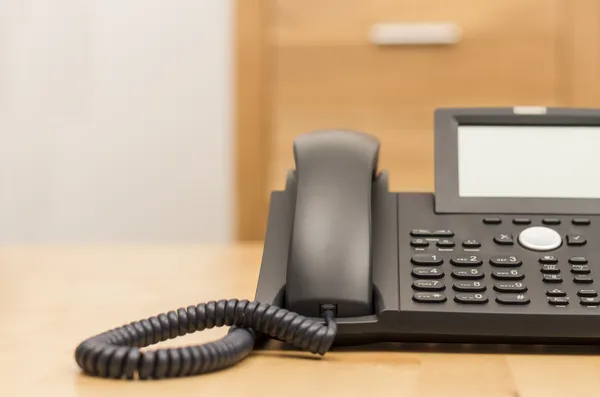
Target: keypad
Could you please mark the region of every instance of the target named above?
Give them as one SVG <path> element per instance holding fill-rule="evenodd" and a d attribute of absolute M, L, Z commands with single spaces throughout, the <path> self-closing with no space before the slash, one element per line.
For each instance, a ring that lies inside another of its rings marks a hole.
<path fill-rule="evenodd" d="M 467 305 L 471 304 L 490 305 L 526 305 L 537 299 L 544 299 L 552 310 L 565 310 L 566 305 L 600 306 L 600 296 L 595 287 L 592 269 L 585 251 L 578 252 L 574 250 L 562 258 L 562 248 L 532 258 L 538 263 L 530 263 L 531 253 L 523 254 L 524 247 L 514 245 L 518 234 L 513 230 L 498 227 L 489 246 L 479 240 L 457 234 L 448 229 L 431 228 L 411 230 L 408 241 L 413 249 L 411 274 L 413 301 L 425 304 L 454 304 Z M 563 244 L 574 247 L 587 245 L 587 237 L 574 227 L 567 233 L 562 232 Z M 507 220 L 516 225 L 544 224 L 549 225 L 560 225 L 561 220 L 557 218 L 545 218 L 541 220 L 515 217 Z M 584 226 L 592 224 L 588 218 L 564 219 L 564 223 Z M 500 217 L 485 217 L 483 223 L 489 225 L 502 225 Z M 540 284 L 545 284 L 545 296 L 530 295 L 537 292 Z M 497 245 L 498 255 L 486 253 Z M 531 278 L 535 268 L 539 269 L 538 277 Z"/>

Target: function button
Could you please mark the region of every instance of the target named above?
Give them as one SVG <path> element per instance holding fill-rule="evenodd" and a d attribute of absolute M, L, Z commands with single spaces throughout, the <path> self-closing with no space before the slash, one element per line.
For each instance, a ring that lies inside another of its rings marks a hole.
<path fill-rule="evenodd" d="M 439 247 L 444 248 L 448 248 L 453 247 L 455 246 L 455 242 L 451 240 L 447 239 L 442 239 L 438 241 L 436 245 Z"/>
<path fill-rule="evenodd" d="M 540 271 L 545 274 L 556 274 L 560 273 L 560 270 L 558 266 L 559 265 L 553 264 L 549 265 L 543 265 Z"/>
<path fill-rule="evenodd" d="M 527 218 L 514 218 L 513 221 L 514 224 L 517 225 L 527 225 L 531 223 L 531 220 Z"/>
<path fill-rule="evenodd" d="M 543 264 L 554 264 L 558 263 L 558 259 L 556 256 L 548 255 L 544 255 L 539 258 L 539 262 Z"/>
<path fill-rule="evenodd" d="M 554 297 L 565 296 L 567 295 L 565 291 L 561 289 L 555 288 L 553 289 L 551 289 L 547 290 L 546 295 Z"/>
<path fill-rule="evenodd" d="M 561 222 L 561 220 L 557 218 L 544 218 L 542 221 L 543 224 L 550 225 L 559 225 Z"/>
<path fill-rule="evenodd" d="M 444 277 L 444 273 L 441 269 L 437 268 L 427 267 L 417 267 L 412 270 L 412 276 L 419 278 L 433 279 L 442 278 Z"/>
<path fill-rule="evenodd" d="M 514 292 L 514 293 L 527 291 L 527 289 L 526 285 L 521 282 L 515 282 L 507 281 L 505 282 L 500 282 L 495 284 L 494 289 L 495 290 L 499 292 Z"/>
<path fill-rule="evenodd" d="M 454 283 L 453 288 L 454 290 L 464 292 L 482 292 L 486 290 L 486 288 L 485 284 L 480 281 L 462 281 Z"/>
<path fill-rule="evenodd" d="M 483 262 L 479 256 L 473 255 L 463 255 L 459 256 L 456 256 L 452 258 L 451 258 L 450 262 L 455 265 L 458 266 L 478 266 L 482 265 Z"/>
<path fill-rule="evenodd" d="M 445 289 L 445 285 L 442 281 L 438 280 L 415 280 L 412 285 L 413 289 L 423 291 L 441 291 Z"/>
<path fill-rule="evenodd" d="M 588 265 L 572 265 L 571 268 L 571 272 L 575 274 L 587 274 L 591 273 L 591 271 Z"/>
<path fill-rule="evenodd" d="M 465 268 L 462 268 L 458 269 L 453 269 L 452 273 L 452 277 L 453 277 L 457 279 L 480 279 L 484 278 L 484 273 L 481 269 L 477 268 L 471 268 L 469 269 Z"/>
<path fill-rule="evenodd" d="M 585 237 L 586 236 L 584 236 L 580 234 L 568 234 L 567 237 L 567 244 L 573 246 L 578 246 L 585 245 L 587 241 Z"/>
<path fill-rule="evenodd" d="M 426 303 L 442 303 L 446 301 L 447 300 L 444 294 L 437 292 L 418 292 L 413 295 L 413 300 L 417 302 Z"/>
<path fill-rule="evenodd" d="M 427 240 L 420 238 L 415 238 L 417 239 L 412 239 L 410 245 L 414 247 L 425 247 L 429 246 L 429 242 Z"/>
<path fill-rule="evenodd" d="M 525 248 L 536 251 L 544 251 L 553 250 L 559 247 L 562 242 L 561 236 L 554 230 L 549 228 L 536 226 L 534 227 L 530 227 L 524 230 L 519 234 L 518 241 Z"/>
<path fill-rule="evenodd" d="M 410 233 L 411 236 L 416 237 L 430 237 L 432 234 L 433 233 L 429 230 L 423 229 L 413 229 Z"/>
<path fill-rule="evenodd" d="M 505 245 L 511 245 L 514 243 L 512 234 L 499 234 L 494 237 L 494 242 L 498 244 Z"/>
<path fill-rule="evenodd" d="M 524 278 L 524 274 L 520 271 L 515 269 L 510 269 L 512 270 L 497 270 L 492 272 L 492 276 L 494 279 L 501 280 L 520 280 Z"/>
<path fill-rule="evenodd" d="M 486 224 L 501 224 L 501 219 L 497 217 L 485 217 L 487 218 L 483 218 L 483 223 Z"/>
<path fill-rule="evenodd" d="M 577 225 L 590 225 L 591 221 L 587 218 L 575 218 L 573 219 L 572 220 L 572 224 Z"/>
<path fill-rule="evenodd" d="M 569 304 L 569 298 L 567 297 L 551 297 L 549 298 L 548 299 L 548 303 L 554 305 L 558 306 L 567 305 Z"/>
<path fill-rule="evenodd" d="M 581 297 L 594 297 L 598 296 L 597 292 L 595 290 L 591 289 L 580 289 L 577 294 Z"/>
<path fill-rule="evenodd" d="M 562 277 L 558 274 L 544 274 L 543 277 L 543 281 L 547 283 L 562 283 Z"/>
<path fill-rule="evenodd" d="M 502 295 L 498 295 L 495 300 L 499 303 L 504 304 L 508 304 L 517 305 L 526 304 L 530 303 L 530 299 L 526 295 L 522 294 L 504 294 Z"/>
<path fill-rule="evenodd" d="M 581 265 L 589 263 L 586 257 L 578 256 L 576 256 L 574 257 L 569 258 L 569 263 L 574 264 L 581 264 Z"/>
<path fill-rule="evenodd" d="M 588 284 L 593 282 L 593 280 L 592 276 L 588 275 L 578 275 L 574 277 L 573 281 L 576 283 L 583 283 Z"/>
<path fill-rule="evenodd" d="M 454 236 L 454 232 L 451 230 L 436 230 L 433 232 L 433 236 L 436 237 L 452 237 Z"/>
<path fill-rule="evenodd" d="M 412 256 L 411 261 L 413 264 L 424 265 L 430 265 L 428 266 L 436 265 L 440 265 L 443 263 L 443 259 L 438 255 L 434 254 L 416 254 Z"/>
<path fill-rule="evenodd" d="M 516 257 L 517 256 L 511 255 L 497 255 L 491 257 L 490 261 L 489 261 L 491 265 L 498 267 L 512 267 L 521 266 L 522 264 L 521 260 Z"/>
<path fill-rule="evenodd" d="M 463 294 L 457 294 L 454 298 L 455 301 L 459 303 L 470 304 L 483 304 L 488 302 L 488 298 L 484 295 L 480 293 L 465 293 Z"/>
<path fill-rule="evenodd" d="M 463 241 L 462 246 L 465 248 L 479 248 L 481 245 L 481 243 L 477 240 L 470 239 L 468 240 Z"/>
<path fill-rule="evenodd" d="M 590 306 L 595 305 L 593 306 L 600 304 L 600 298 L 596 297 L 584 297 L 580 298 L 580 304 L 586 306 Z"/>

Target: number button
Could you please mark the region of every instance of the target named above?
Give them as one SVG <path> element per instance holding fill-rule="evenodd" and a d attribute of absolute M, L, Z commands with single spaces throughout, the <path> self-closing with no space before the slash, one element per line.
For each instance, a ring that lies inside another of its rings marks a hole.
<path fill-rule="evenodd" d="M 415 278 L 434 279 L 442 278 L 444 277 L 444 273 L 441 269 L 437 268 L 427 267 L 417 267 L 412 270 L 412 276 L 417 277 Z"/>
<path fill-rule="evenodd" d="M 589 274 L 591 271 L 588 265 L 572 265 L 571 270 L 572 273 L 575 274 Z"/>
<path fill-rule="evenodd" d="M 411 261 L 413 264 L 424 265 L 441 265 L 443 262 L 442 258 L 438 255 L 434 254 L 416 254 L 412 256 Z"/>
<path fill-rule="evenodd" d="M 572 257 L 569 259 L 569 263 L 571 264 L 584 265 L 588 263 L 588 261 L 586 257 L 576 256 L 578 257 Z"/>
<path fill-rule="evenodd" d="M 527 287 L 521 282 L 501 282 L 495 284 L 494 289 L 499 292 L 525 292 L 527 291 Z"/>
<path fill-rule="evenodd" d="M 452 272 L 452 276 L 457 279 L 480 279 L 484 278 L 484 274 L 482 270 L 478 268 L 472 268 L 468 269 L 454 269 Z"/>
<path fill-rule="evenodd" d="M 539 262 L 542 264 L 556 264 L 558 263 L 558 259 L 556 256 L 548 255 L 544 255 L 546 256 L 542 256 L 539 258 Z"/>
<path fill-rule="evenodd" d="M 456 302 L 466 304 L 483 304 L 488 302 L 488 298 L 484 295 L 479 293 L 471 294 L 473 293 L 468 293 L 464 294 L 457 294 L 454 299 Z"/>
<path fill-rule="evenodd" d="M 478 266 L 482 265 L 483 261 L 478 256 L 474 255 L 460 255 L 462 256 L 458 256 L 451 258 L 450 262 L 455 265 L 458 266 Z"/>
<path fill-rule="evenodd" d="M 530 300 L 526 295 L 522 294 L 503 294 L 505 295 L 500 295 L 496 297 L 496 301 L 501 304 L 518 305 L 526 304 L 530 303 Z"/>
<path fill-rule="evenodd" d="M 521 266 L 522 264 L 521 260 L 519 260 L 516 256 L 512 255 L 497 255 L 490 258 L 490 264 L 497 267 L 512 267 Z"/>
<path fill-rule="evenodd" d="M 492 276 L 494 279 L 501 280 L 520 280 L 524 278 L 524 274 L 521 271 L 514 269 L 510 270 L 501 270 L 493 271 Z"/>
<path fill-rule="evenodd" d="M 462 282 L 458 282 L 454 283 L 453 288 L 454 290 L 464 292 L 482 292 L 486 290 L 486 287 L 484 283 L 480 281 L 460 281 Z"/>
<path fill-rule="evenodd" d="M 562 277 L 558 274 L 544 274 L 543 277 L 543 281 L 547 283 L 562 283 Z"/>
<path fill-rule="evenodd" d="M 413 295 L 413 299 L 417 302 L 426 303 L 442 303 L 446 301 L 447 299 L 444 294 L 443 294 L 436 292 L 418 292 Z"/>
<path fill-rule="evenodd" d="M 539 270 L 543 273 L 548 274 L 556 274 L 560 273 L 560 269 L 559 269 L 558 265 L 553 264 L 551 265 L 543 265 L 541 269 Z"/>
<path fill-rule="evenodd" d="M 413 289 L 423 291 L 441 291 L 445 289 L 445 285 L 442 281 L 436 280 L 415 280 L 412 285 Z"/>

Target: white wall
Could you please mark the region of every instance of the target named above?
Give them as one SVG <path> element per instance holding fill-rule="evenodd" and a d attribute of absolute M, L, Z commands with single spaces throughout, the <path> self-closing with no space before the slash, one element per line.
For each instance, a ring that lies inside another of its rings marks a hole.
<path fill-rule="evenodd" d="M 231 107 L 231 3 L 224 0 L 54 0 L 1 0 L 0 5 L 0 243 L 29 242 L 53 243 L 140 242 L 224 242 L 230 238 L 232 198 Z"/>

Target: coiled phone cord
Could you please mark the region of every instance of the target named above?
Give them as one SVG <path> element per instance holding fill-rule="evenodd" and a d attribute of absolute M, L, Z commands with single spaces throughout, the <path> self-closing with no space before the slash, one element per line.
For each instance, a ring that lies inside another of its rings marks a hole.
<path fill-rule="evenodd" d="M 232 299 L 207 302 L 165 313 L 119 327 L 84 340 L 75 350 L 75 361 L 86 374 L 107 378 L 144 379 L 155 379 L 196 375 L 230 367 L 247 357 L 254 347 L 258 334 L 289 343 L 304 350 L 323 355 L 329 350 L 336 336 L 337 328 L 332 310 L 324 310 L 325 324 L 279 307 L 254 301 Z M 142 351 L 138 349 L 186 334 L 226 325 L 231 327 L 226 336 L 219 340 L 200 345 Z"/>

